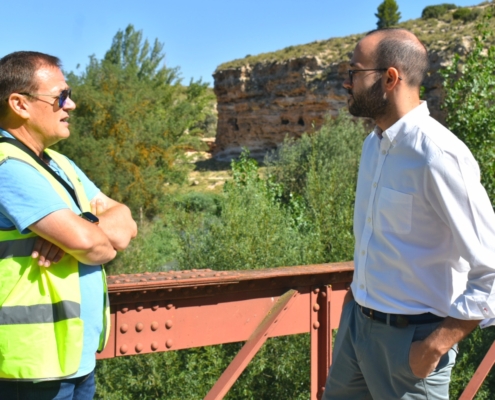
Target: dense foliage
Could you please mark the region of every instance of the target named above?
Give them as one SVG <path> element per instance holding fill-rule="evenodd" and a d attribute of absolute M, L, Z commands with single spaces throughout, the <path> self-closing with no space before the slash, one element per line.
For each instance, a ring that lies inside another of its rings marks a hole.
<path fill-rule="evenodd" d="M 395 0 L 384 0 L 378 7 L 377 12 L 375 15 L 378 19 L 377 28 L 386 28 L 396 26 L 401 18 L 401 14 L 398 10 L 398 6 Z"/>
<path fill-rule="evenodd" d="M 454 59 L 453 64 L 445 70 L 444 75 L 445 80 L 444 85 L 446 92 L 444 107 L 447 111 L 447 125 L 460 139 L 464 141 L 473 153 L 480 166 L 482 181 L 489 194 L 491 201 L 495 206 L 495 104 L 494 100 L 495 86 L 495 46 L 486 46 L 491 31 L 484 25 L 480 25 L 478 35 L 474 39 L 474 45 L 472 49 L 465 57 L 461 57 L 457 54 Z"/>
<path fill-rule="evenodd" d="M 438 19 L 440 16 L 444 15 L 447 11 L 452 10 L 457 8 L 458 7 L 454 4 L 450 3 L 441 3 L 443 4 L 427 6 L 423 9 L 421 17 L 423 19 L 428 19 L 433 18 Z"/>
<path fill-rule="evenodd" d="M 80 76 L 73 73 L 68 74 L 68 81 L 73 90 L 77 108 L 72 112 L 71 127 L 71 138 L 58 144 L 58 149 L 75 161 L 101 189 L 106 194 L 129 205 L 136 215 L 140 211 L 150 216 L 155 214 L 159 206 L 159 201 L 163 194 L 163 185 L 169 182 L 179 182 L 185 179 L 187 171 L 177 163 L 179 151 L 188 141 L 187 132 L 206 119 L 208 104 L 213 98 L 206 84 L 191 81 L 188 87 L 181 85 L 177 68 L 167 68 L 163 63 L 163 45 L 156 40 L 153 45 L 142 39 L 142 33 L 130 25 L 123 31 L 118 31 L 111 46 L 101 61 L 92 56 L 86 70 Z"/>
<path fill-rule="evenodd" d="M 453 12 L 453 19 L 461 20 L 465 23 L 470 22 L 475 20 L 481 15 L 481 11 L 477 9 L 464 8 L 460 8 Z"/>

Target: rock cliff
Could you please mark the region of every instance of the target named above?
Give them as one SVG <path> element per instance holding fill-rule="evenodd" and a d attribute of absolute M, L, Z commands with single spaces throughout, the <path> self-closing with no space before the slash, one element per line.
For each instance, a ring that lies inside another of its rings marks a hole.
<path fill-rule="evenodd" d="M 346 43 L 341 38 L 300 46 L 305 49 L 295 53 L 316 53 L 288 58 L 284 53 L 290 53 L 289 49 L 236 61 L 220 66 L 214 74 L 214 89 L 217 99 L 218 123 L 214 156 L 219 160 L 229 160 L 239 155 L 243 147 L 248 148 L 254 158 L 262 159 L 267 150 L 275 148 L 284 140 L 285 136 L 298 137 L 304 133 L 319 128 L 327 115 L 336 116 L 340 110 L 347 107 L 346 90 L 341 86 L 346 76 L 352 49 L 362 35 L 352 35 Z M 450 63 L 455 52 L 462 54 L 468 51 L 472 42 L 472 27 L 452 20 L 409 21 L 401 25 L 415 32 L 426 44 L 430 51 L 431 70 L 424 84 L 423 98 L 428 101 L 430 111 L 433 117 L 444 124 L 445 116 L 441 109 L 443 95 L 442 80 L 439 70 Z"/>

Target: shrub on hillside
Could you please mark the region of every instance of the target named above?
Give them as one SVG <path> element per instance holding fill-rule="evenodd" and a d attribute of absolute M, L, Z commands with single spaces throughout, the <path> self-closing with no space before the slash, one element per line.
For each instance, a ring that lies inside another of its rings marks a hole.
<path fill-rule="evenodd" d="M 457 20 L 461 20 L 465 23 L 473 21 L 478 18 L 479 15 L 480 17 L 481 11 L 477 9 L 463 8 L 458 8 L 453 14 L 453 19 Z"/>
<path fill-rule="evenodd" d="M 432 18 L 437 19 L 448 11 L 456 8 L 458 7 L 454 4 L 450 3 L 441 3 L 443 4 L 429 6 L 425 7 L 422 12 L 421 18 L 424 19 L 428 19 Z"/>

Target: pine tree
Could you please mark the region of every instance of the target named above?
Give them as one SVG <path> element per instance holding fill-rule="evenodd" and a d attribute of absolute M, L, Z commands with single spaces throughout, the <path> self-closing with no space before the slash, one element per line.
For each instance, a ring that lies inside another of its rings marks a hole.
<path fill-rule="evenodd" d="M 378 7 L 377 11 L 378 11 L 375 15 L 378 19 L 377 25 L 378 29 L 391 27 L 395 25 L 400 21 L 401 15 L 398 10 L 398 6 L 395 0 L 384 0 Z"/>

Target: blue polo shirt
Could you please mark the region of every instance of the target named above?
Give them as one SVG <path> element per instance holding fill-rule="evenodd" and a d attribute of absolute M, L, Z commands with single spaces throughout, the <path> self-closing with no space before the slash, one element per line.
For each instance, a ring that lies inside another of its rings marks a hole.
<path fill-rule="evenodd" d="M 55 211 L 68 208 L 67 204 L 61 199 L 47 179 L 31 166 L 18 160 L 8 159 L 0 164 L 0 229 L 15 227 L 18 231 L 24 234 L 29 233 L 29 226 Z M 80 366 L 76 374 L 70 378 L 83 376 L 93 371 L 95 367 L 95 356 L 99 343 L 100 334 L 103 328 L 102 318 L 104 293 L 101 266 L 91 266 L 79 263 L 80 286 L 81 296 L 81 317 L 84 323 L 83 350 Z M 99 189 L 88 178 L 74 163 L 70 161 L 82 183 L 88 199 L 92 199 L 99 193 Z M 53 160 L 48 165 L 68 183 L 72 186 L 65 174 Z M 82 213 L 71 198 L 71 208 L 77 214 Z M 0 135 L 12 138 L 9 133 L 0 129 Z M 55 264 L 49 268 L 56 268 Z"/>

